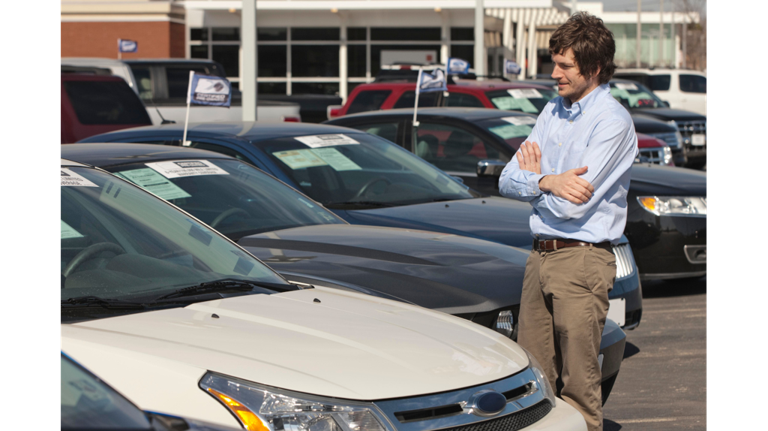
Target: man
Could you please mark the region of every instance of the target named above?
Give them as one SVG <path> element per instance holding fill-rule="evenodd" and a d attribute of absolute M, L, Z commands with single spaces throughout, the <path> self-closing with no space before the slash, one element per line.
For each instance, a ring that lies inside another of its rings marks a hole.
<path fill-rule="evenodd" d="M 583 414 L 590 430 L 602 430 L 601 372 L 598 358 L 601 336 L 609 307 L 608 292 L 612 288 L 616 272 L 616 266 L 611 244 L 617 244 L 625 227 L 630 170 L 637 153 L 637 140 L 630 115 L 611 95 L 608 83 L 616 67 L 613 61 L 615 45 L 612 35 L 600 19 L 583 12 L 574 15 L 552 34 L 549 48 L 554 64 L 552 76 L 558 83 L 559 97 L 550 101 L 540 115 L 529 137 L 501 174 L 498 188 L 503 196 L 529 202 L 533 208 L 529 222 L 534 239 L 533 248 L 527 262 L 519 319 L 518 342 L 540 362 L 553 388 L 557 390 L 558 376 L 562 384 L 559 395 Z"/>

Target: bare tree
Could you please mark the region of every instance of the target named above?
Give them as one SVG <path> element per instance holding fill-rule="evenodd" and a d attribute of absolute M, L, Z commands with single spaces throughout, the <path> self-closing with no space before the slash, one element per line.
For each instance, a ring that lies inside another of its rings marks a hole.
<path fill-rule="evenodd" d="M 680 36 L 685 38 L 684 42 L 686 55 L 685 62 L 686 67 L 695 70 L 705 70 L 707 66 L 706 45 L 707 22 L 706 5 L 706 0 L 677 0 L 675 6 L 677 12 L 687 15 L 690 24 L 687 24 L 687 30 Z"/>

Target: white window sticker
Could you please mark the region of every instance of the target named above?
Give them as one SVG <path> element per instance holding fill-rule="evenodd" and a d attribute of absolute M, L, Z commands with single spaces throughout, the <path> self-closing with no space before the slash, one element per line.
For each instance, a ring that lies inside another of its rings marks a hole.
<path fill-rule="evenodd" d="M 513 98 L 520 99 L 543 98 L 540 92 L 536 89 L 509 89 L 508 92 Z"/>
<path fill-rule="evenodd" d="M 329 164 L 317 156 L 309 149 L 302 149 L 300 150 L 292 150 L 276 152 L 272 154 L 279 159 L 293 170 L 310 167 L 325 166 Z"/>
<path fill-rule="evenodd" d="M 515 116 L 511 117 L 504 117 L 500 119 L 517 126 L 524 125 L 535 125 L 536 119 L 531 117 L 525 116 Z"/>
<path fill-rule="evenodd" d="M 62 220 L 61 223 L 61 239 L 78 238 L 83 237 L 83 235 L 70 226 Z"/>
<path fill-rule="evenodd" d="M 361 167 L 355 163 L 335 148 L 321 148 L 317 149 L 311 150 L 314 154 L 322 159 L 336 171 L 342 171 L 361 170 Z"/>
<path fill-rule="evenodd" d="M 166 200 L 170 200 L 175 199 L 191 197 L 189 194 L 153 169 L 145 168 L 141 169 L 136 169 L 120 172 L 115 174 L 145 189 Z"/>
<path fill-rule="evenodd" d="M 638 90 L 638 87 L 633 83 L 615 83 L 614 86 L 619 89 L 622 90 L 634 90 L 634 91 Z"/>
<path fill-rule="evenodd" d="M 320 135 L 295 137 L 295 139 L 312 148 L 319 148 L 331 146 L 360 144 L 359 142 L 343 134 L 330 134 L 326 135 Z"/>
<path fill-rule="evenodd" d="M 177 161 L 160 162 L 152 163 L 147 163 L 146 166 L 155 170 L 167 178 L 176 178 L 193 176 L 212 175 L 229 175 L 229 173 L 207 160 L 179 160 Z"/>
<path fill-rule="evenodd" d="M 88 187 L 98 187 L 97 185 L 83 177 L 66 168 L 61 168 L 61 186 Z"/>

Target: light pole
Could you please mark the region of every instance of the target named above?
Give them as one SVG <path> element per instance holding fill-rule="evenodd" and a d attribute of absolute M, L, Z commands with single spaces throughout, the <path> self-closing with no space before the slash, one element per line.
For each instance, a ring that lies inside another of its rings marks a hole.
<path fill-rule="evenodd" d="M 475 44 L 474 49 L 474 66 L 475 74 L 479 76 L 485 75 L 485 58 L 484 35 L 484 0 L 475 0 L 475 19 L 474 40 Z"/>
<path fill-rule="evenodd" d="M 257 121 L 257 43 L 256 20 L 256 0 L 242 0 L 241 25 L 242 45 L 242 60 L 243 58 L 241 83 L 242 101 L 242 121 Z"/>

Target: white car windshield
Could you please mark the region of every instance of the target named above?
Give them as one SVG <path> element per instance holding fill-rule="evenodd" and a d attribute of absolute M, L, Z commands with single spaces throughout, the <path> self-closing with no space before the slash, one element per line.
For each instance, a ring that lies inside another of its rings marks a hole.
<path fill-rule="evenodd" d="M 90 302 L 110 300 L 146 302 L 174 292 L 178 289 L 221 280 L 234 280 L 280 287 L 291 291 L 291 285 L 265 265 L 216 232 L 165 202 L 118 178 L 91 168 L 70 167 L 61 169 L 61 284 L 62 318 L 66 317 L 64 307 L 87 302 L 91 296 Z"/>
<path fill-rule="evenodd" d="M 336 135 L 332 134 L 281 138 L 256 143 L 308 196 L 330 208 L 384 207 L 447 200 L 466 199 L 481 196 L 422 159 L 392 143 L 371 134 L 351 133 Z"/>

